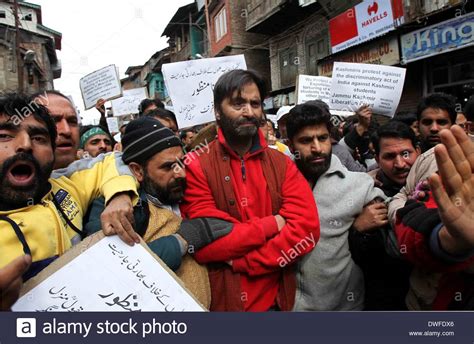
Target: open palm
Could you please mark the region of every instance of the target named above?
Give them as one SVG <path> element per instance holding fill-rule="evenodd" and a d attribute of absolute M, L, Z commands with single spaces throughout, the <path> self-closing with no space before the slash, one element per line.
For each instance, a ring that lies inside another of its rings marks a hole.
<path fill-rule="evenodd" d="M 444 130 L 440 132 L 442 144 L 435 147 L 435 153 L 438 169 L 438 175 L 434 175 L 430 177 L 430 185 L 443 223 L 450 235 L 457 240 L 462 240 L 466 246 L 474 247 L 474 144 L 459 126 L 454 126 L 449 130 Z"/>

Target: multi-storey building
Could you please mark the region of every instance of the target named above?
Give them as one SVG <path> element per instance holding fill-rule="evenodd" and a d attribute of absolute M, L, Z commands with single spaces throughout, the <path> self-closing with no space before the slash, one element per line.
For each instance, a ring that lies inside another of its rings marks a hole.
<path fill-rule="evenodd" d="M 13 1 L 0 1 L 0 91 L 19 91 L 21 85 L 24 92 L 31 93 L 53 88 L 53 80 L 61 76 L 61 64 L 55 51 L 61 49 L 61 33 L 44 26 L 42 20 L 41 6 L 18 0 L 18 38 L 15 26 L 15 13 Z M 19 47 L 20 57 L 17 53 Z M 18 47 L 15 42 L 19 42 Z"/>

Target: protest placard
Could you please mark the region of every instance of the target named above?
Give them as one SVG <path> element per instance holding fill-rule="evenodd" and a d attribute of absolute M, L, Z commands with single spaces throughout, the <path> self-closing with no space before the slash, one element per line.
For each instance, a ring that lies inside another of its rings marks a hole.
<path fill-rule="evenodd" d="M 301 104 L 306 102 L 310 100 L 321 100 L 328 104 L 329 104 L 329 101 L 331 93 L 331 78 L 322 76 L 300 75 L 297 78 L 297 100 L 296 104 Z"/>
<path fill-rule="evenodd" d="M 402 68 L 381 65 L 335 62 L 334 65 L 331 89 L 331 96 L 329 105 L 331 109 L 338 110 L 354 111 L 364 104 L 370 105 L 374 113 L 390 117 L 394 115 L 398 106 L 401 96 L 403 88 L 406 70 Z"/>
<path fill-rule="evenodd" d="M 106 117 L 107 125 L 110 133 L 115 133 L 119 132 L 119 118 L 117 117 Z"/>
<path fill-rule="evenodd" d="M 231 56 L 186 61 L 167 64 L 163 64 L 162 70 L 167 89 L 171 98 L 177 119 L 179 128 L 190 127 L 196 125 L 210 122 L 215 120 L 213 98 L 213 92 L 214 86 L 220 76 L 228 71 L 236 69 L 246 69 L 246 65 L 244 55 L 235 55 Z"/>
<path fill-rule="evenodd" d="M 185 288 L 177 277 L 148 248 L 144 242 L 131 247 L 124 243 L 118 236 L 106 237 L 100 232 L 93 236 L 85 239 L 51 264 L 37 276 L 26 283 L 23 288 L 21 297 L 12 307 L 12 311 L 65 311 L 69 312 L 92 311 L 201 311 L 205 310 Z"/>
<path fill-rule="evenodd" d="M 99 99 L 111 100 L 122 96 L 122 91 L 118 71 L 115 65 L 109 65 L 85 76 L 80 79 L 80 87 L 84 103 L 84 106 L 86 110 L 94 107 Z"/>
<path fill-rule="evenodd" d="M 132 114 L 137 114 L 139 105 L 142 100 L 148 98 L 148 95 L 146 87 L 141 87 L 143 88 L 138 88 L 126 90 L 123 91 L 122 97 L 112 100 L 111 102 L 114 116 L 118 116 Z"/>
<path fill-rule="evenodd" d="M 303 75 L 299 75 L 296 82 L 297 94 L 297 100 L 296 104 L 302 104 L 308 101 L 315 100 L 320 100 L 324 102 L 329 106 L 331 93 L 332 78 L 328 77 L 320 76 Z M 335 115 L 343 117 L 347 117 L 353 115 L 353 111 L 345 111 L 330 109 L 331 115 Z"/>

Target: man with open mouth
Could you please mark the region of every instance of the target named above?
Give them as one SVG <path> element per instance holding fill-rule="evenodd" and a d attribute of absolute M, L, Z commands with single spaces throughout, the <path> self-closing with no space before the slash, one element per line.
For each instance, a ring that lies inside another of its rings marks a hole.
<path fill-rule="evenodd" d="M 65 169 L 52 172 L 55 161 L 55 153 L 57 132 L 55 123 L 45 107 L 24 96 L 13 94 L 0 96 L 0 233 L 0 269 L 6 267 L 17 258 L 25 254 L 31 257 L 31 265 L 23 276 L 24 281 L 32 277 L 83 238 L 82 223 L 83 217 L 90 202 L 99 194 L 104 196 L 107 207 L 102 215 L 102 227 L 114 231 L 130 244 L 140 241 L 131 224 L 131 220 L 133 204 L 132 199 L 137 200 L 136 182 L 129 169 L 123 164 L 119 153 L 115 154 L 102 155 L 97 158 L 75 162 Z M 0 287 L 0 298 L 6 291 Z"/>

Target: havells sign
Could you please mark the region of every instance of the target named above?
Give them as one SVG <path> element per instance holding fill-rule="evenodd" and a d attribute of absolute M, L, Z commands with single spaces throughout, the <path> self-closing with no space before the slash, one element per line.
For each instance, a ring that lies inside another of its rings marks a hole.
<path fill-rule="evenodd" d="M 359 44 L 373 39 L 393 30 L 404 21 L 403 8 L 402 0 L 366 0 L 333 18 L 329 22 L 329 27 L 331 43 L 331 49 L 333 54 Z"/>

